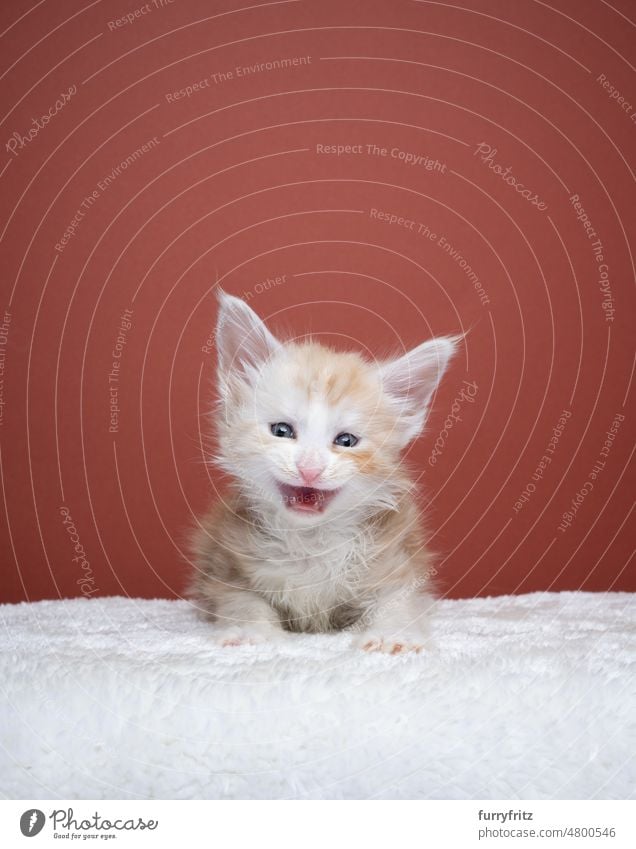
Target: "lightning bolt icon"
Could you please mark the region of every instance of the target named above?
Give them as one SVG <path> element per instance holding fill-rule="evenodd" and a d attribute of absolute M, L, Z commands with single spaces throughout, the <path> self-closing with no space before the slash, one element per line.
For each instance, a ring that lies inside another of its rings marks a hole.
<path fill-rule="evenodd" d="M 31 832 L 38 819 L 37 812 L 33 811 L 30 818 L 29 825 L 29 833 Z"/>

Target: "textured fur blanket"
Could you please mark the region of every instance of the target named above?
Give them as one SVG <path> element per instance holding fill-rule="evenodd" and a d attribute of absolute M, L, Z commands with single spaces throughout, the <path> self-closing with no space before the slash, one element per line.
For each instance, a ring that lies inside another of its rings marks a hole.
<path fill-rule="evenodd" d="M 573 592 L 439 602 L 427 653 L 409 656 L 383 656 L 352 649 L 349 635 L 319 636 L 290 635 L 284 643 L 221 649 L 210 641 L 210 625 L 200 620 L 186 602 L 118 598 L 65 600 L 0 606 L 3 629 L 0 730 L 0 793 L 7 798 L 539 798 L 630 798 L 635 788 L 635 595 Z"/>

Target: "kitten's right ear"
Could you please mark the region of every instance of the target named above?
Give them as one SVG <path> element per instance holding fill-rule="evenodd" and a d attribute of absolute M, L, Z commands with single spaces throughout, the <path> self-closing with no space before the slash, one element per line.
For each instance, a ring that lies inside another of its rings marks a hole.
<path fill-rule="evenodd" d="M 257 315 L 242 299 L 229 295 L 218 287 L 217 291 L 220 305 L 216 331 L 219 376 L 224 381 L 231 373 L 242 372 L 248 376 L 253 376 L 268 359 L 281 348 L 281 344 L 268 330 L 263 322 Z"/>

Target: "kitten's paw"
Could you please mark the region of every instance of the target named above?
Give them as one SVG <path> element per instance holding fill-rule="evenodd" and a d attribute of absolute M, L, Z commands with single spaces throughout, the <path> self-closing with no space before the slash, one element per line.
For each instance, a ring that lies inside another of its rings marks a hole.
<path fill-rule="evenodd" d="M 235 647 L 249 645 L 257 645 L 272 641 L 281 637 L 284 633 L 282 629 L 268 628 L 244 627 L 233 627 L 231 628 L 222 628 L 216 629 L 214 636 L 215 643 L 222 647 Z"/>
<path fill-rule="evenodd" d="M 400 654 L 413 653 L 420 654 L 425 648 L 423 636 L 417 635 L 403 635 L 391 637 L 386 637 L 381 635 L 366 633 L 358 637 L 355 642 L 356 647 L 360 648 L 368 652 L 372 652 L 395 655 Z"/>

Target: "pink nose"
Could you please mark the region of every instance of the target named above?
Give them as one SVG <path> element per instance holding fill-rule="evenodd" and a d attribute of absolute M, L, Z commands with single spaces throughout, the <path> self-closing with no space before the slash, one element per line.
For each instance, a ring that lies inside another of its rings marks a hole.
<path fill-rule="evenodd" d="M 303 481 L 307 486 L 311 486 L 320 476 L 326 467 L 313 464 L 302 464 L 298 463 L 297 466 L 298 471 Z"/>

